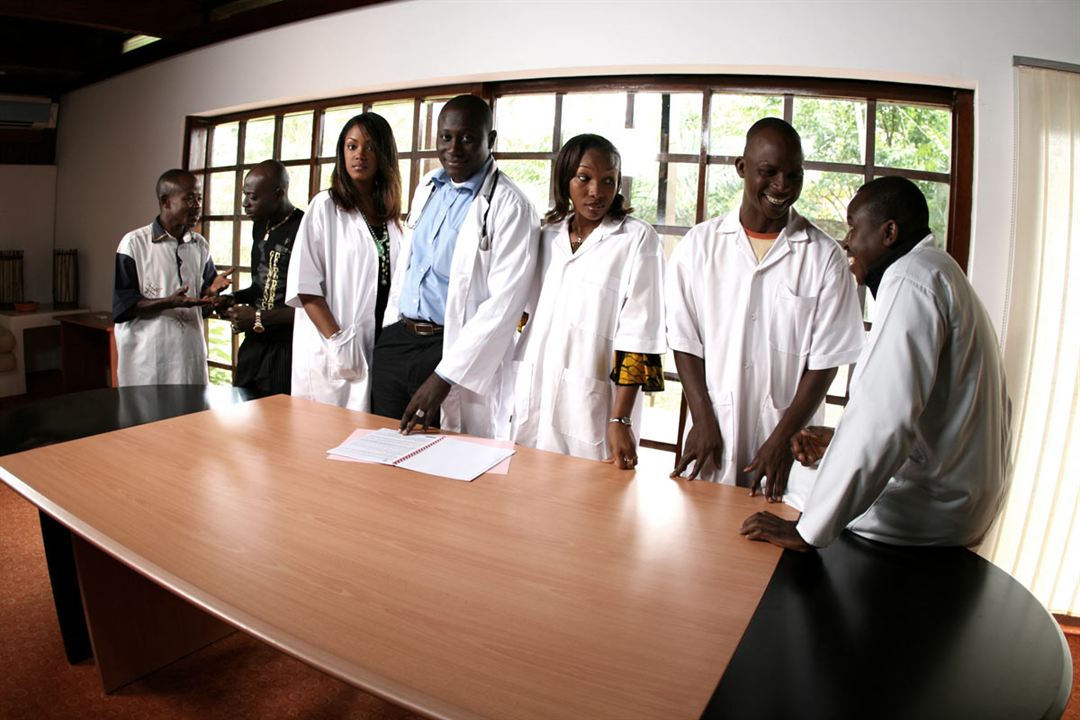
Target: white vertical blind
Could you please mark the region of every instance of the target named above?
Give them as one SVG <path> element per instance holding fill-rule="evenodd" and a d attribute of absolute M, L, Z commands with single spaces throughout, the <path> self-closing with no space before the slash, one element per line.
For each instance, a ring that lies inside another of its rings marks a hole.
<path fill-rule="evenodd" d="M 1022 66 L 1018 71 L 1016 203 L 1012 243 L 1013 258 L 1005 330 L 1005 360 L 1013 403 L 1013 459 L 1011 488 L 999 525 L 981 551 L 1024 584 L 1053 612 L 1080 616 L 1080 404 L 1080 132 L 1080 74 Z"/>

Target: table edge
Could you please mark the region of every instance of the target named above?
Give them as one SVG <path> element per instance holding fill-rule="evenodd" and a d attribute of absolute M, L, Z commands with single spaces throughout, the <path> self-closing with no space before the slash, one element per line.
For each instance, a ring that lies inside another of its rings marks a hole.
<path fill-rule="evenodd" d="M 173 575 L 85 523 L 26 484 L 0 464 L 0 479 L 18 494 L 72 532 L 132 570 L 211 615 L 320 671 L 396 705 L 437 720 L 482 719 L 464 709 L 403 685 L 355 664 L 338 660 L 328 653 L 288 633 L 277 632 L 277 628 L 261 622 L 253 616 Z"/>

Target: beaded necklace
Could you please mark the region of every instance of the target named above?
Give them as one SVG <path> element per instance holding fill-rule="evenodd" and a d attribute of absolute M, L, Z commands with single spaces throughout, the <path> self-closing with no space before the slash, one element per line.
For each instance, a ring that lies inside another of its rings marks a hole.
<path fill-rule="evenodd" d="M 386 224 L 379 225 L 377 229 L 371 225 L 363 211 L 361 209 L 360 213 L 374 241 L 378 255 L 379 261 L 379 282 L 381 286 L 388 286 L 390 282 L 389 241 L 389 236 L 388 229 Z"/>

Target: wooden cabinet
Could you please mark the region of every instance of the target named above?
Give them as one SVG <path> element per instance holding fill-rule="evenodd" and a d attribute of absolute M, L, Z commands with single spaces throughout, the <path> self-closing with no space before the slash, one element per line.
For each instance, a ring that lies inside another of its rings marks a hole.
<path fill-rule="evenodd" d="M 61 366 L 63 371 L 65 393 L 100 388 L 117 387 L 117 355 L 111 314 L 107 312 L 84 312 L 59 318 L 61 326 Z"/>

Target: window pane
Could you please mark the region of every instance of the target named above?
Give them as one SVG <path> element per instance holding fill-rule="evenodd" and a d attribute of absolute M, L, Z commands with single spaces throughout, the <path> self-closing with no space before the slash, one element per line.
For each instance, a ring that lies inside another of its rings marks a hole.
<path fill-rule="evenodd" d="M 646 222 L 658 224 L 657 207 L 659 162 L 639 163 L 640 168 L 637 174 L 629 176 L 624 173 L 623 182 L 630 185 L 630 203 L 634 210 L 634 216 Z"/>
<path fill-rule="evenodd" d="M 232 386 L 232 371 L 225 369 L 213 367 L 209 367 L 209 379 L 211 385 L 228 386 Z"/>
<path fill-rule="evenodd" d="M 194 127 L 191 132 L 189 146 L 189 160 L 188 169 L 192 171 L 200 170 L 205 167 L 206 151 L 206 144 L 208 139 L 209 133 L 207 129 L 202 127 Z"/>
<path fill-rule="evenodd" d="M 328 190 L 331 186 L 331 175 L 334 168 L 334 163 L 330 162 L 320 164 L 320 180 L 319 191 Z"/>
<path fill-rule="evenodd" d="M 577 135 L 584 133 L 592 133 L 604 136 L 618 146 L 618 137 L 625 131 L 626 119 L 626 93 L 610 92 L 608 93 L 575 93 L 566 95 L 563 99 L 561 135 L 564 142 Z M 658 151 L 659 145 L 658 141 L 650 148 L 653 153 Z M 635 107 L 635 122 L 638 108 Z"/>
<path fill-rule="evenodd" d="M 847 393 L 847 381 L 849 373 L 850 365 L 842 365 L 837 368 L 837 372 L 835 377 L 827 392 L 828 395 L 846 397 Z"/>
<path fill-rule="evenodd" d="M 795 97 L 793 103 L 793 124 L 801 136 L 805 159 L 812 161 L 864 164 L 866 139 L 866 101 L 859 101 Z"/>
<path fill-rule="evenodd" d="M 615 144 L 622 157 L 622 175 L 639 176 L 652 172 L 655 179 L 655 163 L 660 146 L 661 97 L 659 93 L 635 93 L 634 99 L 633 128 L 626 128 L 626 93 L 576 93 L 566 95 L 563 100 L 562 131 L 563 142 L 580 133 L 590 133 L 599 134 Z M 655 184 L 652 204 L 655 208 Z"/>
<path fill-rule="evenodd" d="M 920 188 L 926 198 L 929 211 L 929 224 L 937 247 L 944 249 L 946 245 L 949 214 L 949 202 L 950 188 L 948 184 L 928 181 L 914 180 L 915 184 Z"/>
<path fill-rule="evenodd" d="M 401 209 L 404 214 L 408 212 L 411 200 L 410 184 L 411 160 L 407 159 L 399 160 L 399 171 L 401 176 L 402 198 Z"/>
<path fill-rule="evenodd" d="M 666 379 L 664 392 L 646 393 L 643 398 L 642 426 L 641 433 L 642 439 L 673 443 L 678 442 L 678 423 L 682 389 L 681 382 Z M 665 371 L 674 371 L 674 365 L 670 351 L 663 359 Z"/>
<path fill-rule="evenodd" d="M 252 283 L 252 277 L 250 272 L 242 272 L 237 274 L 234 286 L 235 288 L 242 289 L 250 287 Z M 250 262 L 250 254 L 249 252 L 247 262 Z M 250 239 L 250 234 L 245 237 Z M 242 238 L 242 246 L 244 245 L 244 241 Z"/>
<path fill-rule="evenodd" d="M 232 364 L 232 338 L 231 325 L 228 321 L 212 318 L 207 319 L 209 333 L 208 360 L 224 363 Z"/>
<path fill-rule="evenodd" d="M 499 169 L 520 186 L 536 209 L 539 215 L 543 216 L 550 206 L 549 191 L 552 162 L 544 160 L 504 160 L 499 162 Z"/>
<path fill-rule="evenodd" d="M 307 209 L 309 202 L 310 169 L 308 165 L 287 166 L 290 180 L 288 195 L 293 205 L 303 210 Z"/>
<path fill-rule="evenodd" d="M 659 237 L 662 243 L 664 250 L 665 259 L 670 260 L 675 247 L 682 239 L 681 235 L 660 234 Z M 673 359 L 669 364 L 665 359 L 665 366 L 667 370 L 674 371 Z"/>
<path fill-rule="evenodd" d="M 440 98 L 427 98 L 423 100 L 420 113 L 421 133 L 421 149 L 428 150 L 435 149 L 435 139 L 438 117 L 443 107 L 450 98 L 444 97 Z"/>
<path fill-rule="evenodd" d="M 753 123 L 764 117 L 783 117 L 783 98 L 778 96 L 744 95 L 716 93 L 711 97 L 710 116 L 710 136 L 709 151 L 710 155 L 741 156 L 744 148 L 746 132 Z"/>
<path fill-rule="evenodd" d="M 412 145 L 414 101 L 409 100 L 372 104 L 372 111 L 382 116 L 391 126 L 398 152 L 411 152 Z"/>
<path fill-rule="evenodd" d="M 233 253 L 233 233 L 234 223 L 230 221 L 215 221 L 204 224 L 211 252 L 211 256 L 215 266 L 223 269 L 232 266 L 234 262 Z"/>
<path fill-rule="evenodd" d="M 740 205 L 743 189 L 743 183 L 732 164 L 715 165 L 710 163 L 707 168 L 706 209 L 706 218 L 720 217 Z"/>
<path fill-rule="evenodd" d="M 846 219 L 848 203 L 865 180 L 862 175 L 806 170 L 802 195 L 795 206 L 798 212 L 811 220 L 835 239 L 840 240 L 846 235 L 847 229 Z"/>
<path fill-rule="evenodd" d="M 668 168 L 667 199 L 666 197 L 667 213 L 665 224 L 685 226 L 693 226 L 696 222 L 698 172 L 697 164 L 681 163 L 669 163 Z"/>
<path fill-rule="evenodd" d="M 542 95 L 509 95 L 498 98 L 496 104 L 496 126 L 498 130 L 497 147 L 501 152 L 552 152 L 552 135 L 554 123 L 555 97 L 552 93 Z"/>
<path fill-rule="evenodd" d="M 421 158 L 420 163 L 421 179 L 429 173 L 441 167 L 440 161 L 436 158 Z M 501 168 L 504 163 L 500 163 Z"/>
<path fill-rule="evenodd" d="M 213 133 L 211 161 L 213 167 L 235 165 L 237 160 L 239 122 L 233 122 L 215 126 Z"/>
<path fill-rule="evenodd" d="M 830 403 L 826 403 L 825 407 L 824 420 L 825 426 L 835 428 L 839 421 L 843 413 L 844 408 L 843 406 Z"/>
<path fill-rule="evenodd" d="M 698 93 L 679 93 L 670 95 L 669 153 L 679 153 L 700 154 L 701 144 L 701 117 L 702 95 Z"/>
<path fill-rule="evenodd" d="M 244 163 L 250 164 L 273 158 L 273 139 L 275 122 L 273 117 L 248 120 L 245 131 Z"/>
<path fill-rule="evenodd" d="M 313 128 L 313 112 L 304 112 L 285 116 L 283 120 L 281 152 L 280 160 L 306 159 L 311 157 L 312 136 Z"/>
<path fill-rule="evenodd" d="M 890 167 L 949 173 L 951 146 L 951 113 L 948 109 L 917 105 L 904 105 L 879 103 L 876 110 L 875 165 L 879 167 Z"/>
<path fill-rule="evenodd" d="M 337 140 L 346 122 L 354 116 L 361 113 L 364 108 L 360 105 L 354 105 L 328 109 L 324 115 L 320 157 L 331 157 L 335 155 Z"/>
<path fill-rule="evenodd" d="M 211 173 L 210 180 L 210 190 L 211 196 L 204 206 L 209 208 L 208 214 L 215 215 L 234 215 L 236 192 L 235 171 L 230 171 Z"/>
<path fill-rule="evenodd" d="M 239 255 L 236 259 L 236 264 L 240 266 L 248 266 L 251 261 L 251 251 L 253 222 L 250 220 L 242 220 L 240 227 L 239 250 Z M 250 276 L 245 283 L 242 278 L 246 276 L 246 273 L 241 273 L 234 281 L 234 287 L 242 288 L 250 285 Z"/>

